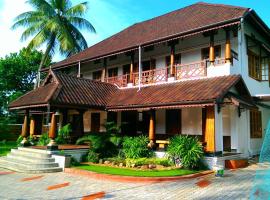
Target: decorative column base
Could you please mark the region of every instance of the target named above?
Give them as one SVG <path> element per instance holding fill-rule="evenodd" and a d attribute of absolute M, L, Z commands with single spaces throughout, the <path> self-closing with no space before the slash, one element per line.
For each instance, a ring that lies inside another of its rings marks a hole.
<path fill-rule="evenodd" d="M 147 146 L 149 146 L 147 147 L 152 149 L 155 148 L 155 144 L 153 140 L 150 140 L 150 141 Z"/>
<path fill-rule="evenodd" d="M 20 146 L 25 147 L 30 146 L 30 144 L 26 137 L 24 137 L 20 144 Z"/>
<path fill-rule="evenodd" d="M 54 140 L 55 139 L 51 139 L 49 144 L 47 145 L 47 149 L 50 150 L 58 150 L 58 146 Z"/>

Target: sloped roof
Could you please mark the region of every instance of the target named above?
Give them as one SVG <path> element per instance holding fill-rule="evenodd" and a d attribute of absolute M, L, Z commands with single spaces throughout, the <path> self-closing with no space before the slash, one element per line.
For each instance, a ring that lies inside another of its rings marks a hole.
<path fill-rule="evenodd" d="M 224 96 L 232 87 L 241 82 L 243 82 L 240 75 L 231 75 L 227 76 L 200 79 L 194 80 L 188 80 L 175 83 L 162 84 L 153 86 L 142 87 L 140 91 L 136 88 L 117 90 L 107 105 L 107 110 L 116 110 L 138 108 L 157 108 L 165 106 L 168 107 L 180 106 L 180 105 L 184 106 L 200 104 L 201 105 L 213 104 L 223 98 Z"/>
<path fill-rule="evenodd" d="M 79 78 L 61 73 L 50 71 L 50 73 L 47 77 L 43 85 L 38 88 L 27 93 L 11 103 L 9 106 L 10 109 L 21 109 L 25 108 L 45 106 L 49 104 L 57 106 L 71 106 L 89 108 L 105 108 L 109 98 L 112 94 L 117 88 L 113 85 L 87 79 Z"/>
<path fill-rule="evenodd" d="M 130 49 L 136 48 L 140 45 L 148 44 L 157 41 L 171 38 L 189 33 L 193 31 L 199 31 L 208 28 L 237 21 L 248 11 L 248 8 L 239 7 L 220 4 L 211 4 L 200 2 L 195 4 L 194 4 L 169 13 L 140 23 L 137 23 L 87 49 L 64 60 L 53 65 L 52 67 L 54 68 L 66 65 L 77 63 L 82 60 L 98 58 L 100 57 Z"/>

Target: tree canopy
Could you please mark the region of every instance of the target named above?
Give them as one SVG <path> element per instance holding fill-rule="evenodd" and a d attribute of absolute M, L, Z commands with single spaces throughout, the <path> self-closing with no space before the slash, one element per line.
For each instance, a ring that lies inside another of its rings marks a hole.
<path fill-rule="evenodd" d="M 36 71 L 38 70 L 43 54 L 42 52 L 35 50 L 29 52 L 29 51 L 23 48 L 20 52 L 16 53 L 12 53 L 4 58 L 0 58 L 0 112 L 0 116 L 6 115 L 7 107 L 8 103 L 17 98 L 23 94 L 33 89 L 35 79 L 36 75 Z M 48 65 L 51 61 L 50 57 L 45 64 Z"/>

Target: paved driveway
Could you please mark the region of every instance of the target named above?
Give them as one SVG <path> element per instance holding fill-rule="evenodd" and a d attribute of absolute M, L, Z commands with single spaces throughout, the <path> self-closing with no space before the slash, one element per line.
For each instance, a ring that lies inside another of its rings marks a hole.
<path fill-rule="evenodd" d="M 204 199 L 208 200 L 215 199 L 249 199 L 251 191 L 259 182 L 255 180 L 256 171 L 265 172 L 267 167 L 255 165 L 253 165 L 247 168 L 235 171 L 226 171 L 225 177 L 221 178 L 217 178 L 212 175 L 197 179 L 173 182 L 154 183 L 124 183 L 93 179 L 81 176 L 77 176 L 65 173 L 45 174 L 32 175 L 26 174 L 7 172 L 9 171 L 0 168 L 0 199 L 47 199 L 73 199 L 92 199 L 96 198 L 107 199 L 163 199 Z M 260 191 L 258 190 L 253 191 L 255 197 L 260 196 Z"/>

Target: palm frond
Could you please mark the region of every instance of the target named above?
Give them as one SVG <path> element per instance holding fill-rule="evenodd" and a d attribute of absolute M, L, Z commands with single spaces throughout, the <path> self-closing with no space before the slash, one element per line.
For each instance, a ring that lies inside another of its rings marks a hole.
<path fill-rule="evenodd" d="M 65 11 L 65 16 L 72 16 L 76 17 L 77 15 L 77 17 L 82 16 L 84 15 L 88 8 L 88 2 L 84 2 L 79 4 L 78 4 L 72 7 Z"/>
<path fill-rule="evenodd" d="M 46 13 L 49 15 L 51 15 L 55 14 L 55 9 L 51 6 L 53 5 L 49 4 L 46 0 L 27 0 L 29 1 L 25 1 L 29 4 L 34 8 L 39 11 Z"/>
<path fill-rule="evenodd" d="M 72 17 L 68 18 L 69 22 L 73 24 L 75 26 L 81 29 L 87 29 L 91 32 L 96 33 L 96 31 L 92 24 L 87 20 L 83 18 L 79 17 Z"/>

